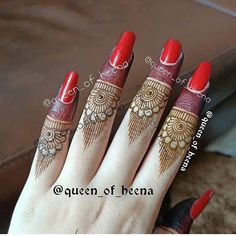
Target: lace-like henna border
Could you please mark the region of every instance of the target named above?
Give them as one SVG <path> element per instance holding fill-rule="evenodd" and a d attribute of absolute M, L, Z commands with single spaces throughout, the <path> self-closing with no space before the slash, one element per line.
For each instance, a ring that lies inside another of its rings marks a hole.
<path fill-rule="evenodd" d="M 172 88 L 167 85 L 156 80 L 149 78 L 144 83 L 133 100 L 130 106 L 130 115 L 128 127 L 128 133 L 130 144 L 136 140 L 141 134 L 150 125 L 153 120 L 153 116 L 158 113 L 164 108 Z"/>
<path fill-rule="evenodd" d="M 115 112 L 118 106 L 121 89 L 117 87 L 102 81 L 97 81 L 95 85 L 88 98 L 85 108 L 83 121 L 84 123 L 83 131 L 84 137 L 84 146 L 85 148 L 89 146 L 101 133 L 105 125 L 107 119 L 112 116 Z"/>
<path fill-rule="evenodd" d="M 164 173 L 167 169 L 171 167 L 171 166 L 177 158 L 182 156 L 187 150 L 188 146 L 190 143 L 194 134 L 198 119 L 195 115 L 179 109 L 175 106 L 171 111 L 166 120 L 158 136 L 160 139 L 160 175 Z"/>
<path fill-rule="evenodd" d="M 46 169 L 55 158 L 56 154 L 63 149 L 63 143 L 66 141 L 69 130 L 70 129 L 71 123 L 65 123 L 58 121 L 56 121 L 47 116 L 44 122 L 38 144 L 38 155 L 36 163 L 35 176 L 36 178 L 39 177 L 42 172 Z"/>

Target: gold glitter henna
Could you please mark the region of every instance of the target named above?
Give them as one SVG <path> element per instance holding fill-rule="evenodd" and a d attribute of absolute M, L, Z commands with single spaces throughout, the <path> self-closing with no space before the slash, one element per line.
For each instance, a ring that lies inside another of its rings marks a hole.
<path fill-rule="evenodd" d="M 128 134 L 130 142 L 131 143 L 136 140 L 139 135 L 150 125 L 153 120 L 153 115 L 158 114 L 165 105 L 168 99 L 171 89 L 168 85 L 148 77 L 144 83 L 141 88 L 138 92 L 130 106 L 130 115 L 128 127 Z"/>
<path fill-rule="evenodd" d="M 171 111 L 166 120 L 159 134 L 160 142 L 160 175 L 164 173 L 174 162 L 178 157 L 182 157 L 187 150 L 188 146 L 190 143 L 194 134 L 198 119 L 193 113 L 189 113 L 178 108 L 174 107 Z"/>
<path fill-rule="evenodd" d="M 84 124 L 83 130 L 84 138 L 84 142 L 85 148 L 91 144 L 100 134 L 105 125 L 106 120 L 113 115 L 118 106 L 121 89 L 115 86 L 102 81 L 98 81 L 95 85 L 88 98 L 88 100 L 85 106 L 84 116 L 83 120 Z"/>
<path fill-rule="evenodd" d="M 60 121 L 56 121 L 47 116 L 44 123 L 39 140 L 38 146 L 38 150 L 39 154 L 37 158 L 36 165 L 35 174 L 36 178 L 46 169 L 55 158 L 56 154 L 63 149 L 63 144 L 66 141 L 71 124 L 71 122 L 64 123 Z"/>

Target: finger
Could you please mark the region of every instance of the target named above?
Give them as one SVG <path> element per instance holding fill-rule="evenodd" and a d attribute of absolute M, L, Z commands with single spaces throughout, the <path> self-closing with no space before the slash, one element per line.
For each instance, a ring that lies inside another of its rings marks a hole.
<path fill-rule="evenodd" d="M 157 138 L 151 147 L 137 175 L 133 184 L 135 186 L 144 186 L 152 188 L 155 193 L 152 200 L 149 199 L 150 208 L 155 209 L 159 209 L 163 199 L 181 164 L 187 152 L 196 129 L 198 120 L 198 115 L 201 109 L 203 95 L 207 91 L 209 84 L 208 82 L 211 71 L 211 65 L 207 62 L 202 62 L 198 67 L 188 84 L 186 88 L 183 89 L 174 106 L 167 117 Z"/>
<path fill-rule="evenodd" d="M 148 147 L 161 117 L 170 93 L 174 82 L 178 75 L 183 59 L 183 55 L 180 43 L 175 40 L 168 40 L 166 43 L 161 55 L 155 63 L 150 63 L 153 67 L 150 72 L 147 78 L 135 97 L 120 126 L 106 154 L 106 156 L 100 167 L 96 176 L 99 182 L 101 178 L 105 183 L 106 186 L 111 179 L 113 184 L 119 183 L 131 184 L 137 169 Z"/>
<path fill-rule="evenodd" d="M 121 92 L 128 74 L 133 58 L 133 54 L 132 52 L 135 40 L 135 35 L 131 32 L 124 32 L 116 46 L 107 59 L 105 63 L 98 79 L 94 86 L 94 87 L 89 96 L 84 110 L 70 148 L 67 161 L 61 177 L 72 181 L 73 178 L 77 183 L 78 182 L 88 183 L 94 175 L 104 155 L 117 109 Z"/>
<path fill-rule="evenodd" d="M 213 190 L 209 190 L 203 194 L 199 199 L 194 198 L 190 198 L 183 201 L 174 206 L 168 213 L 165 217 L 161 225 L 156 229 L 154 233 L 163 234 L 167 234 L 171 233 L 178 234 L 188 234 L 191 228 L 193 222 L 200 214 L 205 208 L 208 204 L 213 194 Z"/>
<path fill-rule="evenodd" d="M 56 98 L 52 100 L 52 105 L 46 118 L 43 125 L 36 152 L 29 177 L 29 181 L 33 181 L 39 183 L 44 183 L 47 187 L 52 185 L 58 177 L 63 167 L 67 152 L 68 148 L 68 142 L 74 114 L 77 106 L 78 96 L 78 91 L 77 87 L 78 77 L 77 73 L 73 71 L 69 71 L 65 78 L 63 83 Z"/>

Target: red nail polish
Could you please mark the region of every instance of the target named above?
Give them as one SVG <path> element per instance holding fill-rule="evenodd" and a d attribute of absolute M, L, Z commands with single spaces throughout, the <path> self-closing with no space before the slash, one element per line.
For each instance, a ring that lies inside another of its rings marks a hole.
<path fill-rule="evenodd" d="M 204 209 L 207 205 L 211 198 L 214 192 L 212 191 L 214 190 L 209 190 L 203 194 L 200 198 L 195 201 L 190 210 L 190 215 L 192 219 L 194 219 L 198 217 L 198 216 Z"/>
<path fill-rule="evenodd" d="M 110 62 L 112 66 L 116 67 L 119 65 L 123 65 L 124 62 L 129 62 L 130 57 L 131 57 L 134 44 L 135 40 L 135 35 L 133 32 L 127 31 L 128 32 L 124 32 L 118 42 L 111 56 Z"/>
<path fill-rule="evenodd" d="M 78 80 L 78 75 L 77 73 L 73 71 L 69 71 L 66 76 L 62 85 L 59 92 L 58 97 L 61 102 L 65 104 L 71 103 L 74 99 L 76 95 L 77 91 L 76 89 Z"/>
<path fill-rule="evenodd" d="M 204 61 L 200 63 L 198 67 L 195 71 L 188 84 L 188 88 L 192 90 L 199 91 L 203 91 L 206 87 L 210 77 L 211 71 L 211 65 L 209 62 L 205 61 Z"/>
<path fill-rule="evenodd" d="M 165 44 L 164 48 L 161 55 L 160 60 L 161 63 L 166 65 L 171 64 L 175 64 L 178 60 L 182 52 L 182 48 L 180 42 L 177 42 L 179 41 L 173 39 L 169 39 Z"/>

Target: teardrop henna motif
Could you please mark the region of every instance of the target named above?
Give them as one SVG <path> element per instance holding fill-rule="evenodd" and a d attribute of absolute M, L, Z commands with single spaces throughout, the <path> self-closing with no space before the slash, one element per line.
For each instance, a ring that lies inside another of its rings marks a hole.
<path fill-rule="evenodd" d="M 83 121 L 84 123 L 83 131 L 84 137 L 84 142 L 85 148 L 91 144 L 100 134 L 105 125 L 106 120 L 114 114 L 118 106 L 121 89 L 115 86 L 99 80 L 96 83 L 88 98 L 85 108 Z"/>
<path fill-rule="evenodd" d="M 166 119 L 164 124 L 158 136 L 160 139 L 160 175 L 164 173 L 174 162 L 178 157 L 182 157 L 187 150 L 188 146 L 190 143 L 194 134 L 198 119 L 196 115 L 180 109 L 176 107 L 174 107 Z"/>
<path fill-rule="evenodd" d="M 56 154 L 63 149 L 63 143 L 65 143 L 71 124 L 71 122 L 67 122 L 57 121 L 52 119 L 48 116 L 47 116 L 44 123 L 39 140 L 38 146 L 38 150 L 39 154 L 37 158 L 36 165 L 35 174 L 36 178 L 46 169 L 55 158 Z"/>
<path fill-rule="evenodd" d="M 128 134 L 130 141 L 130 143 L 134 142 L 143 131 L 146 130 L 153 120 L 153 116 L 158 113 L 164 108 L 171 90 L 170 86 L 161 82 L 151 78 L 147 78 L 143 85 L 134 98 L 130 106 L 130 115 L 128 127 Z"/>

